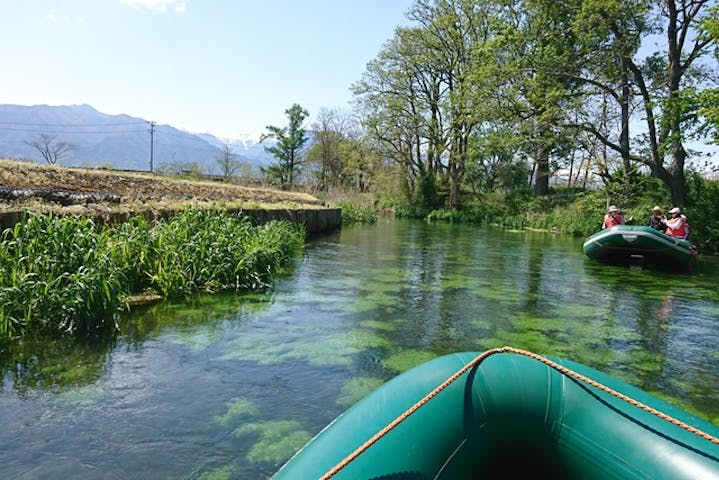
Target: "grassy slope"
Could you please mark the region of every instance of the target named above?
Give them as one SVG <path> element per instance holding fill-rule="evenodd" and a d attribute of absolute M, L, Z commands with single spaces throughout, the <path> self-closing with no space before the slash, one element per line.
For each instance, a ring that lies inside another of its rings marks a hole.
<path fill-rule="evenodd" d="M 42 195 L 31 195 L 21 200 L 0 200 L 0 212 L 24 210 L 85 213 L 115 211 L 130 211 L 178 209 L 191 205 L 203 207 L 272 209 L 277 208 L 322 208 L 321 202 L 311 195 L 301 193 L 243 186 L 235 184 L 204 180 L 165 177 L 148 173 L 123 172 L 104 170 L 69 168 L 0 159 L 0 186 L 7 188 L 62 190 L 77 193 L 108 194 L 120 197 L 120 201 L 104 201 L 96 199 L 64 206 L 43 199 Z"/>

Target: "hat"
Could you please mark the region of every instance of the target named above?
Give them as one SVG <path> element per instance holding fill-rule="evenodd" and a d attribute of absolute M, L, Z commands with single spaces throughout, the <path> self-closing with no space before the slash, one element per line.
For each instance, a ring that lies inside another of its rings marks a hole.
<path fill-rule="evenodd" d="M 608 208 L 608 212 L 619 212 L 619 208 L 613 205 Z"/>
<path fill-rule="evenodd" d="M 663 212 L 663 209 L 662 208 L 658 206 L 654 206 L 652 210 L 652 211 L 656 211 Z"/>
<path fill-rule="evenodd" d="M 677 207 L 675 207 L 670 210 L 669 211 L 670 214 L 673 214 L 677 213 L 677 214 L 681 213 L 681 210 Z"/>

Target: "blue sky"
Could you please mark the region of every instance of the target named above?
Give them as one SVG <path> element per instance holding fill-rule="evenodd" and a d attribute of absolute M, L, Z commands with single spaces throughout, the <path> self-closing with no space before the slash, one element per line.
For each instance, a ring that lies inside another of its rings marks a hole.
<path fill-rule="evenodd" d="M 361 78 L 367 62 L 375 58 L 384 43 L 392 37 L 395 27 L 409 24 L 404 15 L 414 2 L 410 0 L 0 0 L 1 21 L 0 39 L 0 104 L 47 105 L 89 104 L 103 113 L 115 114 L 124 113 L 198 133 L 209 132 L 226 139 L 263 133 L 267 125 L 287 125 L 285 110 L 297 102 L 309 111 L 311 119 L 322 108 L 349 108 L 350 85 Z"/>

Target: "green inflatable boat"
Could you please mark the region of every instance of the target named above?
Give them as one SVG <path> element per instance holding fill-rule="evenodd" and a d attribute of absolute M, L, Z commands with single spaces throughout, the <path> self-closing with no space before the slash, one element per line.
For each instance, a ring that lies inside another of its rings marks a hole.
<path fill-rule="evenodd" d="M 337 418 L 290 459 L 272 478 L 276 480 L 342 479 L 363 480 L 409 480 L 503 478 L 564 479 L 719 479 L 719 428 L 649 394 L 589 367 L 563 359 L 542 356 L 509 347 L 482 352 L 463 352 L 436 358 L 396 377 L 360 401 Z"/>
<path fill-rule="evenodd" d="M 583 245 L 583 251 L 590 258 L 610 263 L 624 264 L 631 263 L 641 263 L 650 266 L 672 269 L 690 267 L 696 264 L 698 257 L 697 250 L 689 241 L 672 237 L 647 226 L 617 225 L 598 232 L 587 238 Z"/>

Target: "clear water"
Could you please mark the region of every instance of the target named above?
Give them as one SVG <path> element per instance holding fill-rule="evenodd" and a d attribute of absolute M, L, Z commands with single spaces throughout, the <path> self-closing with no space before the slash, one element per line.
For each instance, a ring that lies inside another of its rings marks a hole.
<path fill-rule="evenodd" d="M 312 241 L 291 274 L 276 281 L 270 294 L 204 296 L 192 304 L 159 305 L 135 311 L 123 318 L 120 335 L 90 342 L 28 342 L 4 351 L 0 357 L 0 479 L 80 478 L 95 479 L 267 479 L 288 457 L 343 410 L 394 375 L 434 356 L 461 350 L 476 351 L 506 345 L 571 359 L 607 372 L 719 424 L 719 262 L 703 258 L 699 271 L 689 274 L 668 274 L 632 267 L 605 267 L 586 258 L 581 251 L 582 239 L 478 227 L 398 221 L 371 226 L 345 227 L 342 232 Z"/>

